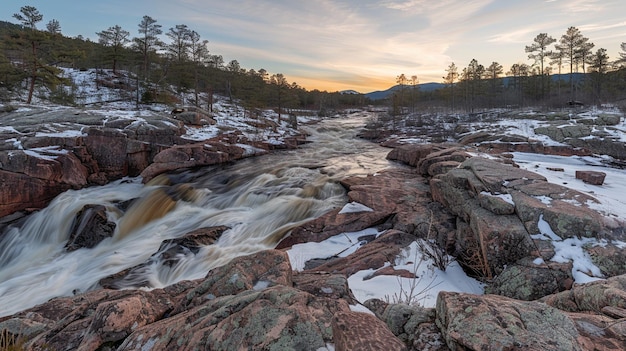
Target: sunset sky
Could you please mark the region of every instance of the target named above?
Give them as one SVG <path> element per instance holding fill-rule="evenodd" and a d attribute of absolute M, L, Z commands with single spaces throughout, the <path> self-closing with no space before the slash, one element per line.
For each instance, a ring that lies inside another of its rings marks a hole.
<path fill-rule="evenodd" d="M 51 19 L 59 20 L 63 34 L 72 37 L 79 35 L 96 41 L 98 32 L 117 25 L 130 32 L 132 37 L 138 36 L 137 28 L 144 14 L 153 17 L 165 32 L 178 24 L 184 24 L 208 41 L 211 53 L 223 56 L 225 62 L 236 59 L 244 69 L 266 69 L 270 74 L 283 73 L 289 82 L 295 82 L 306 88 L 332 91 L 350 89 L 365 93 L 392 87 L 398 74 L 417 75 L 420 83 L 441 82 L 446 69 L 452 61 L 461 69 L 473 59 L 487 67 L 494 61 L 503 65 L 506 72 L 514 62 L 532 64 L 524 50 L 539 33 L 545 32 L 558 40 L 570 26 L 575 26 L 597 46 L 593 49 L 606 48 L 612 61 L 617 58 L 621 43 L 626 41 L 626 0 L 383 0 L 379 1 L 357 0 L 332 1 L 328 0 L 111 0 L 95 2 L 82 0 L 0 0 L 0 20 L 18 23 L 12 16 L 24 5 L 35 6 L 44 17 L 37 27 L 42 30 Z"/>

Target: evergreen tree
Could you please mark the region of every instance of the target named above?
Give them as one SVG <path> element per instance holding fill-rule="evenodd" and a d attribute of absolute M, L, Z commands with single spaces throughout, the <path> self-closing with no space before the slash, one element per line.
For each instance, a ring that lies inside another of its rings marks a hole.
<path fill-rule="evenodd" d="M 565 34 L 563 34 L 559 42 L 556 46 L 557 50 L 562 52 L 565 59 L 569 62 L 570 70 L 569 75 L 571 100 L 575 100 L 575 92 L 573 79 L 574 67 L 577 66 L 581 59 L 581 47 L 587 43 L 588 39 L 584 37 L 578 28 L 574 27 L 569 27 Z"/>
<path fill-rule="evenodd" d="M 544 97 L 546 89 L 545 89 L 547 77 L 546 70 L 544 66 L 546 58 L 553 56 L 553 52 L 547 48 L 557 40 L 550 36 L 546 33 L 540 33 L 534 38 L 534 42 L 530 46 L 526 46 L 525 49 L 526 53 L 528 53 L 528 58 L 533 60 L 540 65 L 541 87 L 541 97 Z"/>
<path fill-rule="evenodd" d="M 599 48 L 595 53 L 590 60 L 590 66 L 592 85 L 592 89 L 594 93 L 596 101 L 602 98 L 604 79 L 609 69 L 610 65 L 609 57 L 605 48 Z"/>
<path fill-rule="evenodd" d="M 140 54 L 142 58 L 142 71 L 144 79 L 148 79 L 149 75 L 150 61 L 151 57 L 156 56 L 157 50 L 163 47 L 164 43 L 157 37 L 162 34 L 161 25 L 157 24 L 156 20 L 149 16 L 145 15 L 142 20 L 138 25 L 139 29 L 138 30 L 140 36 L 132 39 L 132 48 Z"/>
<path fill-rule="evenodd" d="M 101 32 L 97 32 L 99 39 L 99 43 L 106 47 L 110 48 L 110 57 L 112 61 L 112 68 L 114 75 L 117 71 L 118 62 L 122 59 L 124 52 L 124 46 L 131 40 L 128 38 L 131 34 L 127 31 L 122 29 L 118 24 Z"/>
<path fill-rule="evenodd" d="M 456 82 L 456 81 L 459 76 L 458 70 L 457 67 L 453 61 L 448 67 L 446 70 L 447 74 L 444 78 L 443 76 L 444 82 L 450 90 L 451 94 L 451 107 L 453 111 L 455 108 L 455 94 L 454 89 Z"/>
<path fill-rule="evenodd" d="M 24 34 L 24 41 L 29 44 L 30 50 L 21 51 L 24 53 L 24 66 L 30 73 L 30 81 L 27 100 L 27 104 L 31 104 L 35 86 L 37 81 L 40 76 L 40 70 L 44 65 L 40 63 L 38 49 L 42 41 L 45 40 L 43 33 L 39 32 L 36 27 L 37 23 L 41 21 L 43 17 L 35 7 L 29 6 L 25 6 L 20 9 L 20 13 L 13 14 L 13 17 L 20 21 L 28 29 Z"/>
<path fill-rule="evenodd" d="M 62 34 L 61 33 L 61 27 L 59 21 L 58 21 L 54 19 L 50 21 L 49 21 L 46 26 L 46 30 L 53 36 Z"/>
<path fill-rule="evenodd" d="M 626 42 L 623 42 L 620 44 L 621 52 L 617 53 L 619 54 L 619 58 L 617 59 L 615 63 L 618 65 L 622 65 L 626 64 Z"/>
<path fill-rule="evenodd" d="M 489 80 L 491 93 L 490 99 L 492 107 L 495 106 L 495 99 L 501 89 L 500 89 L 502 81 L 501 82 L 500 75 L 504 73 L 502 65 L 496 62 L 492 62 L 492 63 L 486 70 L 486 78 Z"/>

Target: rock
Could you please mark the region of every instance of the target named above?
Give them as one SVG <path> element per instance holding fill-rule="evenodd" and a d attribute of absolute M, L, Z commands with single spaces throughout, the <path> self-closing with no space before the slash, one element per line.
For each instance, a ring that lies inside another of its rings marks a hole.
<path fill-rule="evenodd" d="M 505 200 L 502 196 L 492 195 L 486 192 L 482 192 L 478 194 L 478 200 L 481 207 L 489 211 L 494 214 L 499 215 L 511 215 L 515 213 L 515 204 L 510 201 Z"/>
<path fill-rule="evenodd" d="M 538 223 L 541 218 L 549 224 L 553 232 L 564 239 L 575 237 L 600 237 L 608 231 L 600 214 L 594 210 L 590 209 L 584 201 L 588 199 L 593 202 L 597 201 L 586 194 L 576 192 L 559 185 L 548 183 L 542 183 L 529 186 L 512 187 L 509 191 L 516 206 L 516 213 L 526 227 L 529 233 L 539 233 Z M 518 191 L 512 189 L 520 189 Z"/>
<path fill-rule="evenodd" d="M 308 242 L 320 242 L 338 234 L 349 231 L 357 231 L 376 226 L 386 222 L 393 213 L 383 211 L 363 212 L 339 214 L 340 208 L 327 213 L 292 230 L 291 234 L 280 241 L 275 249 L 285 249 L 297 244 Z"/>
<path fill-rule="evenodd" d="M 71 189 L 69 185 L 60 183 L 53 181 L 34 178 L 24 174 L 0 170 L 0 218 L 22 210 L 31 211 L 45 207 L 52 199 L 62 192 Z"/>
<path fill-rule="evenodd" d="M 174 269 L 179 264 L 181 257 L 188 255 L 194 255 L 198 253 L 201 247 L 213 244 L 221 235 L 225 231 L 230 228 L 223 226 L 203 228 L 197 229 L 179 238 L 166 240 L 162 242 L 158 250 L 150 256 L 146 262 L 101 279 L 99 283 L 103 288 L 112 289 L 120 289 L 132 287 L 137 288 L 145 287 L 148 288 L 153 286 L 148 279 L 140 279 L 144 276 L 144 272 L 147 267 L 158 262 L 163 265 Z"/>
<path fill-rule="evenodd" d="M 196 255 L 201 247 L 214 244 L 229 227 L 223 226 L 218 226 L 216 227 L 211 227 L 199 228 L 178 238 L 163 241 L 158 251 L 162 251 L 162 249 L 167 246 L 172 246 L 185 247 Z"/>
<path fill-rule="evenodd" d="M 432 153 L 435 147 L 434 145 L 429 143 L 430 144 L 415 144 L 401 145 L 395 148 L 387 155 L 387 159 L 399 161 L 415 167 L 419 162 L 422 159 L 431 153 Z"/>
<path fill-rule="evenodd" d="M 69 239 L 65 246 L 66 250 L 73 251 L 82 248 L 92 248 L 105 239 L 113 236 L 116 224 L 108 220 L 105 206 L 100 205 L 87 205 L 77 214 L 71 229 Z"/>
<path fill-rule="evenodd" d="M 407 169 L 395 169 L 387 171 L 379 172 L 376 176 L 358 177 L 350 177 L 340 181 L 348 190 L 348 201 L 362 204 L 374 210 L 369 212 L 339 214 L 340 209 L 331 211 L 320 217 L 294 229 L 290 235 L 282 240 L 276 248 L 281 249 L 303 242 L 318 242 L 343 232 L 353 232 L 372 227 L 391 228 L 411 234 L 423 236 L 429 233 L 422 233 L 421 227 L 427 227 L 430 223 L 438 233 L 446 233 L 451 227 L 449 214 L 436 208 L 438 204 L 433 203 L 428 194 L 429 188 L 424 179 Z M 430 214 L 436 211 L 437 217 Z"/>
<path fill-rule="evenodd" d="M 484 350 L 486 346 L 491 350 L 583 350 L 577 340 L 579 336 L 575 323 L 564 313 L 543 303 L 537 302 L 525 302 L 495 295 L 476 295 L 447 292 L 439 292 L 436 307 L 437 318 L 436 322 L 451 350 Z"/>
<path fill-rule="evenodd" d="M 235 145 L 214 140 L 191 144 L 173 146 L 162 151 L 155 156 L 153 162 L 141 172 L 144 182 L 148 182 L 159 174 L 179 169 L 204 166 L 213 165 L 238 160 L 245 156 L 246 150 L 240 146 Z M 259 149 L 258 153 L 262 154 L 266 152 Z"/>
<path fill-rule="evenodd" d="M 416 167 L 419 174 L 428 175 L 430 167 L 436 163 L 454 161 L 459 163 L 464 161 L 470 157 L 466 152 L 462 151 L 460 147 L 450 147 L 437 151 L 433 152 L 421 159 Z"/>
<path fill-rule="evenodd" d="M 187 294 L 185 298 L 176 309 L 176 313 L 184 311 L 203 304 L 206 300 L 227 295 L 235 295 L 250 290 L 262 290 L 277 285 L 292 286 L 292 270 L 287 253 L 279 250 L 267 250 L 250 255 L 237 257 L 225 265 L 211 270 L 203 281 Z"/>
<path fill-rule="evenodd" d="M 600 270 L 605 277 L 611 277 L 626 274 L 626 248 L 611 243 L 604 246 L 595 246 L 587 248 L 586 249 L 590 256 L 593 262 Z"/>
<path fill-rule="evenodd" d="M 460 163 L 462 162 L 451 160 L 447 160 L 449 161 L 443 161 L 431 164 L 428 168 L 427 172 L 429 176 L 434 176 L 447 173 L 450 170 L 459 167 Z"/>
<path fill-rule="evenodd" d="M 576 125 L 560 124 L 555 126 L 541 127 L 535 128 L 535 133 L 538 134 L 545 135 L 558 142 L 564 142 L 566 139 L 581 138 L 592 135 L 591 134 L 592 129 L 588 126 L 584 125 Z"/>
<path fill-rule="evenodd" d="M 43 350 L 47 349 L 60 350 L 97 350 L 106 344 L 118 344 L 136 328 L 150 324 L 162 318 L 172 307 L 174 300 L 161 290 L 150 292 L 129 290 L 121 291 L 99 290 L 75 297 L 66 297 L 53 299 L 47 303 L 17 314 L 8 318 L 0 319 L 0 330 L 6 329 L 13 334 L 26 336 L 23 330 L 27 330 L 30 334 L 23 347 L 28 350 Z"/>
<path fill-rule="evenodd" d="M 345 257 L 339 257 L 329 262 L 316 267 L 310 270 L 317 272 L 325 272 L 339 274 L 343 274 L 349 276 L 361 270 L 374 269 L 382 268 L 385 263 L 394 263 L 395 258 L 400 254 L 402 249 L 414 241 L 415 237 L 406 233 L 395 230 L 389 230 L 375 240 L 360 248 L 355 252 Z"/>
<path fill-rule="evenodd" d="M 330 274 L 323 272 L 321 273 L 317 272 L 313 273 L 309 272 L 297 272 L 292 277 L 293 287 L 319 297 L 338 299 L 343 299 L 347 301 L 351 304 L 357 304 L 348 285 L 348 282 L 346 276 L 341 274 Z"/>
<path fill-rule="evenodd" d="M 539 264 L 534 264 L 532 258 L 523 258 L 514 264 L 508 266 L 485 287 L 485 293 L 490 294 L 495 294 L 520 300 L 529 301 L 535 300 L 548 295 L 566 290 L 572 287 L 573 279 L 571 273 L 572 267 L 571 263 L 566 264 L 562 264 L 551 262 Z"/>
<path fill-rule="evenodd" d="M 541 300 L 549 305 L 562 310 L 572 312 L 601 312 L 602 308 L 609 306 L 611 307 L 626 308 L 626 275 L 619 275 L 621 276 L 612 277 L 605 280 L 600 280 L 580 285 L 574 285 L 571 290 L 565 291 L 542 298 Z"/>
<path fill-rule="evenodd" d="M 446 345 L 442 335 L 435 323 L 436 316 L 434 308 L 426 308 L 404 304 L 389 304 L 377 299 L 372 299 L 364 302 L 364 306 L 371 310 L 378 318 L 385 322 L 392 333 L 406 344 L 410 346 L 412 350 L 437 351 L 445 351 L 450 349 Z"/>
<path fill-rule="evenodd" d="M 486 141 L 490 141 L 497 140 L 497 136 L 496 136 L 492 133 L 484 131 L 480 131 L 478 132 L 469 134 L 464 136 L 459 139 L 459 143 L 463 145 L 467 145 L 485 142 Z"/>
<path fill-rule="evenodd" d="M 607 173 L 595 171 L 576 171 L 575 174 L 576 179 L 580 179 L 587 183 L 595 185 L 602 185 L 605 179 Z"/>
<path fill-rule="evenodd" d="M 614 320 L 605 316 L 586 313 L 567 313 L 568 317 L 573 320 L 579 333 L 577 340 L 582 350 L 614 351 L 626 349 L 626 326 L 624 322 Z"/>
<path fill-rule="evenodd" d="M 528 256 L 534 247 L 533 243 L 524 226 L 517 216 L 511 215 L 496 215 L 479 207 L 473 210 L 470 216 L 469 225 L 475 236 L 476 244 L 470 244 L 470 247 L 480 247 L 483 261 L 486 266 L 489 277 L 499 274 L 506 266 L 524 257 Z"/>
<path fill-rule="evenodd" d="M 208 299 L 204 298 L 201 305 L 190 309 L 142 328 L 137 328 L 117 349 L 118 351 L 141 350 L 149 349 L 154 351 L 165 350 L 189 350 L 206 349 L 227 351 L 242 349 L 265 350 L 316 350 L 326 346 L 333 339 L 332 328 L 332 318 L 335 313 L 349 310 L 348 304 L 343 300 L 314 298 L 309 294 L 290 287 L 280 285 L 260 290 Z"/>
<path fill-rule="evenodd" d="M 335 313 L 332 325 L 334 343 L 336 351 L 351 351 L 355 350 L 372 351 L 385 350 L 394 351 L 407 350 L 406 345 L 394 336 L 384 323 L 372 315 L 360 312 L 345 311 Z"/>

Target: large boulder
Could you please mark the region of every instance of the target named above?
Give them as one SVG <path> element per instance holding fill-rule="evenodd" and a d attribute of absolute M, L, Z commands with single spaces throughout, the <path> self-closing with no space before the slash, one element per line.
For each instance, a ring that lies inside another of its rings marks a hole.
<path fill-rule="evenodd" d="M 577 340 L 579 334 L 573 321 L 563 312 L 540 302 L 526 302 L 495 295 L 475 295 L 447 292 L 441 292 L 438 297 L 436 307 L 437 317 L 436 321 L 450 349 L 455 350 L 484 350 L 486 346 L 491 350 L 534 350 L 538 351 L 555 350 L 583 350 Z"/>

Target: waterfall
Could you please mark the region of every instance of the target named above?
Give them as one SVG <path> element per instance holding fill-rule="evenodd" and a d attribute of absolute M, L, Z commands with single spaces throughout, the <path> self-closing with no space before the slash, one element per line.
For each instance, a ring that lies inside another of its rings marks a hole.
<path fill-rule="evenodd" d="M 160 288 L 182 280 L 203 278 L 210 269 L 223 265 L 236 257 L 272 248 L 295 227 L 344 205 L 347 201 L 345 190 L 338 182 L 345 176 L 370 174 L 390 166 L 385 157 L 388 150 L 377 145 L 354 138 L 368 115 L 364 114 L 344 119 L 332 119 L 308 128 L 310 143 L 301 148 L 243 160 L 231 165 L 221 165 L 163 175 L 144 185 L 139 178 L 125 179 L 103 186 L 68 191 L 58 196 L 45 208 L 29 216 L 21 226 L 8 227 L 0 238 L 0 316 L 9 315 L 59 296 L 65 296 L 100 288 L 100 280 L 130 268 L 131 272 L 115 284 L 117 288 Z M 82 248 L 71 251 L 65 248 L 78 213 L 86 206 L 95 204 L 104 206 L 107 220 L 115 224 L 113 235 L 91 248 Z M 163 242 L 181 237 L 199 228 L 210 228 L 219 226 L 227 228 L 213 244 L 200 247 L 197 251 L 174 250 Z"/>

